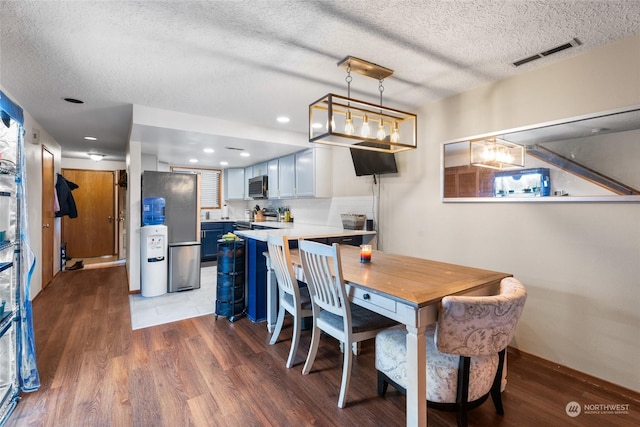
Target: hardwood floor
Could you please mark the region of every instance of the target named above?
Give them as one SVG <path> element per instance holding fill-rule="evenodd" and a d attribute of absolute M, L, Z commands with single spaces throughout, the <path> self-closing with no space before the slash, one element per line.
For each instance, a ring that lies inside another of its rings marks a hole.
<path fill-rule="evenodd" d="M 405 398 L 391 388 L 384 399 L 377 396 L 373 342 L 363 343 L 362 352 L 354 361 L 346 409 L 336 408 L 343 361 L 337 342 L 324 336 L 311 374 L 303 376 L 301 371 L 310 339 L 310 331 L 304 331 L 295 367 L 286 370 L 285 364 L 290 344 L 290 327 L 284 330 L 278 343 L 271 347 L 265 323 L 255 324 L 245 318 L 231 324 L 224 318 L 210 315 L 134 331 L 131 327 L 125 267 L 63 271 L 36 299 L 33 305 L 38 363 L 42 386 L 37 392 L 25 393 L 8 422 L 8 426 L 339 426 L 403 426 L 405 422 Z M 469 426 L 633 426 L 640 425 L 640 400 L 638 394 L 595 382 L 582 375 L 567 375 L 565 370 L 533 357 L 511 352 L 508 361 L 508 385 L 503 397 L 505 416 L 497 415 L 490 400 L 469 413 Z M 629 404 L 628 413 L 616 415 L 581 414 L 573 419 L 566 414 L 565 407 L 571 401 L 587 404 Z M 455 414 L 428 409 L 429 426 L 455 426 Z"/>

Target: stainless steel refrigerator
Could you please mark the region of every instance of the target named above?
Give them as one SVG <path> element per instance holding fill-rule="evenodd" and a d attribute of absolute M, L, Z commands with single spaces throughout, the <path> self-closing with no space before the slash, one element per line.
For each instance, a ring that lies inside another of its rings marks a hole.
<path fill-rule="evenodd" d="M 168 269 L 168 292 L 173 292 L 200 288 L 200 174 L 169 172 L 144 171 L 142 179 L 142 198 L 155 197 L 161 197 L 165 199 L 165 224 L 168 228 L 168 244 L 169 250 Z"/>

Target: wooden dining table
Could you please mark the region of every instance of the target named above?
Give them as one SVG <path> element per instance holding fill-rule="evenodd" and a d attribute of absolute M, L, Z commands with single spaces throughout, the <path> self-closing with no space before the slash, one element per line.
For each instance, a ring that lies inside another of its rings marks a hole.
<path fill-rule="evenodd" d="M 438 303 L 444 296 L 461 294 L 476 295 L 488 295 L 496 293 L 501 280 L 512 275 L 510 274 L 407 256 L 389 254 L 379 251 L 372 251 L 371 263 L 360 263 L 360 248 L 347 245 L 339 245 L 344 279 L 349 287 L 349 296 L 354 303 L 404 324 L 408 332 L 406 337 L 407 351 L 406 426 L 427 426 L 426 385 L 426 347 L 425 328 L 437 320 Z M 298 280 L 305 281 L 298 249 L 291 249 L 291 257 Z"/>

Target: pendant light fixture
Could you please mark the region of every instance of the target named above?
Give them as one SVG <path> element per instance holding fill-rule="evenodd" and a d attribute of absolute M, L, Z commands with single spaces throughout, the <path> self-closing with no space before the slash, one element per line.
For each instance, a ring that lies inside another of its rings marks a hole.
<path fill-rule="evenodd" d="M 384 88 L 383 83 L 384 79 L 392 75 L 394 71 L 389 69 L 355 57 L 349 56 L 338 63 L 338 66 L 346 69 L 347 97 L 330 93 L 313 103 L 309 107 L 309 141 L 314 143 L 393 153 L 417 148 L 417 118 L 415 114 L 393 109 L 382 105 L 382 99 Z M 380 105 L 351 98 L 350 89 L 351 79 L 351 70 L 368 77 L 377 79 L 379 83 Z M 372 123 L 375 128 L 371 129 Z"/>
<path fill-rule="evenodd" d="M 513 168 L 524 167 L 524 146 L 494 137 L 484 139 L 472 140 L 470 146 L 470 164 L 477 166 L 500 170 Z"/>

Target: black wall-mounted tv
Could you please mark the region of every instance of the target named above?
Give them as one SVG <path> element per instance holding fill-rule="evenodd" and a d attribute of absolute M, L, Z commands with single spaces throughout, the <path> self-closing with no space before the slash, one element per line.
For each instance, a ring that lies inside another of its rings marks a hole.
<path fill-rule="evenodd" d="M 356 176 L 375 175 L 381 174 L 396 173 L 398 172 L 394 153 L 387 153 L 362 149 L 350 148 Z M 372 147 L 386 147 L 384 145 L 368 142 L 361 142 L 354 145 L 360 145 Z"/>

